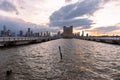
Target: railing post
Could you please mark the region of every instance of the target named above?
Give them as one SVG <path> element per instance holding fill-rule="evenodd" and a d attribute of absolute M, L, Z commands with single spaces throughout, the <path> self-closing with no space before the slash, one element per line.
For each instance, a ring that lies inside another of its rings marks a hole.
<path fill-rule="evenodd" d="M 14 40 L 15 42 L 15 37 Z"/>
<path fill-rule="evenodd" d="M 10 42 L 10 38 L 9 36 L 9 40 Z"/>
<path fill-rule="evenodd" d="M 4 38 L 3 36 L 3 40 L 4 42 Z"/>

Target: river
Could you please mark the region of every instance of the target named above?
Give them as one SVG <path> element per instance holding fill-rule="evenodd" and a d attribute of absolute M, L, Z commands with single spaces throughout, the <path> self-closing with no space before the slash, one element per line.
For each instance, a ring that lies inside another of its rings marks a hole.
<path fill-rule="evenodd" d="M 29 45 L 19 46 L 8 48 L 1 48 L 0 51 L 0 80 L 120 80 L 120 47 L 119 45 L 115 45 L 103 43 L 96 42 L 90 41 L 81 40 L 77 39 L 57 39 L 59 40 L 55 40 L 47 42 L 37 44 L 33 44 Z M 61 46 L 61 51 L 63 55 L 63 59 L 61 61 L 60 57 L 59 50 L 58 46 Z M 8 76 L 6 76 L 6 71 L 8 70 L 12 70 L 12 73 Z"/>

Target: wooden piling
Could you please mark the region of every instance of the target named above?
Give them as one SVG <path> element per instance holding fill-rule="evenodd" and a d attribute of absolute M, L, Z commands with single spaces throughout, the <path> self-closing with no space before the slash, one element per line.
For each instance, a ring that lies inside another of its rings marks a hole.
<path fill-rule="evenodd" d="M 61 48 L 59 45 L 59 48 L 60 58 L 62 61 L 62 57 Z"/>

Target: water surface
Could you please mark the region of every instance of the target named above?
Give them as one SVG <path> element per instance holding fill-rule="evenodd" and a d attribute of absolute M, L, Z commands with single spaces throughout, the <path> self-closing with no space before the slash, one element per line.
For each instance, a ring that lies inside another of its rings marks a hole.
<path fill-rule="evenodd" d="M 0 49 L 0 80 L 120 80 L 120 46 L 118 45 L 114 45 L 110 44 L 87 41 L 75 39 L 58 39 L 60 40 L 55 40 L 43 43 L 35 44 L 28 45 L 15 47 L 9 48 Z M 63 55 L 63 59 L 61 60 L 60 61 L 60 56 L 58 46 L 61 46 L 61 51 Z M 6 76 L 6 71 L 11 69 L 12 70 L 12 74 L 10 76 Z"/>

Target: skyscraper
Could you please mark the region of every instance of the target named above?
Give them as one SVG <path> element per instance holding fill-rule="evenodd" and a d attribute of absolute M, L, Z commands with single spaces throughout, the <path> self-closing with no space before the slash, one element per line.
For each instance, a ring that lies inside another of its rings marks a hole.
<path fill-rule="evenodd" d="M 82 31 L 82 35 L 80 36 L 84 36 L 84 31 Z"/>
<path fill-rule="evenodd" d="M 7 36 L 7 30 L 5 24 L 3 27 L 2 37 L 3 35 L 4 37 Z"/>
<path fill-rule="evenodd" d="M 29 27 L 26 34 L 27 37 L 30 37 L 31 35 L 31 29 Z"/>

